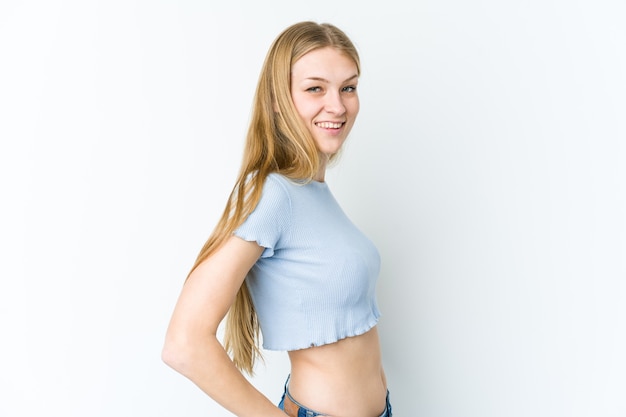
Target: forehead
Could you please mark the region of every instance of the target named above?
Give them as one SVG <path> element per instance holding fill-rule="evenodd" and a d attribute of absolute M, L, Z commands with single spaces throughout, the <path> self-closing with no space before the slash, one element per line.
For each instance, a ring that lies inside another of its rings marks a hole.
<path fill-rule="evenodd" d="M 302 76 L 332 74 L 352 76 L 358 74 L 357 66 L 353 59 L 344 52 L 331 47 L 323 47 L 325 48 L 316 49 L 307 53 L 294 62 L 291 69 L 292 75 L 295 77 Z"/>

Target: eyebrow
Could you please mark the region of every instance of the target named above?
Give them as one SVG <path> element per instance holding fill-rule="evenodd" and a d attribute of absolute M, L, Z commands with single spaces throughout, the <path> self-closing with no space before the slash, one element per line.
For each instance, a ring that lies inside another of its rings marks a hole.
<path fill-rule="evenodd" d="M 320 81 L 321 82 L 329 83 L 331 82 L 326 79 L 321 77 L 309 77 L 304 80 Z M 358 78 L 358 74 L 356 74 L 352 76 L 343 81 L 343 83 L 350 81 L 354 79 Z"/>

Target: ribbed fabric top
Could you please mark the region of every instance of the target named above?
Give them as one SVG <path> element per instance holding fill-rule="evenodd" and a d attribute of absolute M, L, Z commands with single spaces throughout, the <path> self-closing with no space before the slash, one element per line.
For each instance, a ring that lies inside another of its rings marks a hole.
<path fill-rule="evenodd" d="M 376 247 L 347 217 L 324 182 L 296 183 L 278 174 L 270 174 L 265 183 L 259 204 L 241 226 L 235 231 L 236 235 L 248 241 L 255 241 L 265 249 L 246 279 L 260 323 L 264 348 L 270 350 L 295 350 L 332 343 L 344 338 L 364 334 L 376 324 L 380 315 L 376 302 L 375 288 L 380 266 L 380 258 Z"/>

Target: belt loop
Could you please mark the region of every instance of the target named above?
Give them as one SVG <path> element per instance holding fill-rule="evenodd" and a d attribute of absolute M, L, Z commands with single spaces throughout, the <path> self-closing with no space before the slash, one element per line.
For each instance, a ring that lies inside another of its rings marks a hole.
<path fill-rule="evenodd" d="M 290 378 L 290 374 L 288 374 L 288 376 L 286 380 L 284 388 L 285 392 L 288 390 L 288 386 Z"/>

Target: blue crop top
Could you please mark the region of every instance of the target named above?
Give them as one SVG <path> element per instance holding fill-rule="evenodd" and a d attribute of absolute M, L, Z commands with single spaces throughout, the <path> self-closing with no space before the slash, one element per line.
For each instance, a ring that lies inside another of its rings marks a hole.
<path fill-rule="evenodd" d="M 332 343 L 344 338 L 364 334 L 376 324 L 380 315 L 376 302 L 375 288 L 380 266 L 380 259 L 376 246 L 346 217 L 325 182 L 296 183 L 279 174 L 270 174 L 265 182 L 260 201 L 255 209 L 234 234 L 245 240 L 254 241 L 265 248 L 261 256 L 252 268 L 246 279 L 259 320 L 264 348 L 270 350 L 295 350 Z"/>

